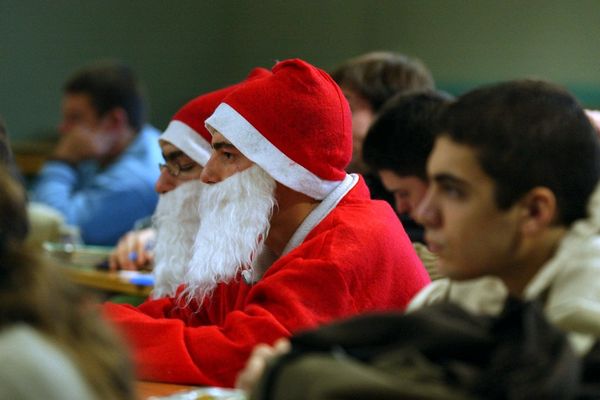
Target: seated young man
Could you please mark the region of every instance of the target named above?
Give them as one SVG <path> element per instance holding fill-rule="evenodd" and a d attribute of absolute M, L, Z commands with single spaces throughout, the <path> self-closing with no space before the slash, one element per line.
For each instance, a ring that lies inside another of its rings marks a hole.
<path fill-rule="evenodd" d="M 542 81 L 520 80 L 480 88 L 463 95 L 443 111 L 438 135 L 427 166 L 429 185 L 427 192 L 417 211 L 417 219 L 425 226 L 427 244 L 438 257 L 440 272 L 450 278 L 435 281 L 419 293 L 409 306 L 409 311 L 445 300 L 455 302 L 472 312 L 493 315 L 501 310 L 508 294 L 519 298 L 543 300 L 545 314 L 549 321 L 568 333 L 574 350 L 581 354 L 588 351 L 600 332 L 600 189 L 596 186 L 600 176 L 600 146 L 595 131 L 577 101 L 565 90 Z M 268 360 L 289 350 L 289 343 L 282 338 L 274 347 L 263 345 L 257 347 L 238 381 L 238 385 L 249 390 L 259 378 Z"/>
<path fill-rule="evenodd" d="M 209 117 L 225 96 L 237 88 L 237 84 L 198 96 L 184 105 L 173 117 L 167 128 L 158 139 L 165 164 L 159 164 L 160 174 L 154 188 L 159 195 L 159 202 L 152 218 L 153 227 L 129 232 L 122 237 L 110 257 L 110 269 L 136 270 L 156 264 L 154 269 L 157 280 L 155 286 L 156 292 L 160 293 L 167 277 L 172 280 L 169 286 L 184 278 L 173 271 L 182 271 L 189 261 L 196 231 L 199 223 L 199 216 L 196 211 L 200 194 L 204 185 L 200 179 L 201 170 L 211 155 L 211 136 L 204 124 L 205 119 Z M 269 75 L 270 71 L 263 68 L 254 68 L 245 79 L 250 80 Z"/>
<path fill-rule="evenodd" d="M 428 283 L 429 279 L 400 223 L 387 203 L 370 199 L 368 189 L 360 176 L 344 173 L 352 152 L 351 120 L 349 107 L 340 89 L 326 73 L 300 60 L 288 60 L 276 64 L 270 76 L 246 82 L 226 97 L 206 123 L 212 134 L 213 153 L 202 171 L 202 181 L 209 186 L 202 191 L 200 202 L 200 223 L 193 249 L 192 259 L 184 275 L 184 285 L 167 297 L 149 301 L 138 307 L 106 304 L 104 311 L 127 335 L 133 347 L 141 379 L 208 385 L 231 386 L 255 344 L 271 343 L 276 339 L 336 319 L 370 311 L 403 309 L 409 300 Z"/>
<path fill-rule="evenodd" d="M 137 220 L 151 215 L 156 206 L 158 198 L 153 186 L 158 176 L 156 166 L 161 160 L 160 153 L 155 143 L 160 133 L 145 121 L 145 102 L 139 81 L 131 69 L 120 62 L 104 61 L 86 66 L 74 73 L 65 84 L 62 105 L 62 119 L 58 128 L 60 136 L 50 158 L 44 165 L 32 188 L 31 199 L 56 209 L 68 224 L 78 227 L 83 241 L 87 244 L 112 246 Z"/>
<path fill-rule="evenodd" d="M 414 220 L 417 207 L 424 196 L 428 186 L 426 171 L 427 159 L 433 147 L 438 112 L 452 99 L 449 95 L 434 91 L 428 91 L 397 95 L 388 101 L 375 121 L 369 129 L 363 145 L 363 159 L 372 170 L 378 174 L 386 190 L 394 195 L 396 213 L 402 215 L 407 214 Z M 413 239 L 413 245 L 432 278 L 440 277 L 435 268 L 435 257 L 425 248 L 422 236 L 418 242 Z"/>
<path fill-rule="evenodd" d="M 441 119 L 441 130 L 428 163 L 429 189 L 417 212 L 417 220 L 426 227 L 426 239 L 430 250 L 438 256 L 438 269 L 450 279 L 436 282 L 421 292 L 411 304 L 411 309 L 446 299 L 457 302 L 474 312 L 495 313 L 501 308 L 507 294 L 528 299 L 543 297 L 547 319 L 570 333 L 577 351 L 586 352 L 594 337 L 600 335 L 600 293 L 597 277 L 600 272 L 600 245 L 597 195 L 591 197 L 600 175 L 600 152 L 597 136 L 584 111 L 569 93 L 548 83 L 524 80 L 506 83 L 473 91 L 448 108 Z"/>

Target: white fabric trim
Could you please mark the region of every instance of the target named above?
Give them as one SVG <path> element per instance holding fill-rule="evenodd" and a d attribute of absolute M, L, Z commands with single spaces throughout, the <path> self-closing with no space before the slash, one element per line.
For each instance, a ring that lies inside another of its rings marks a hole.
<path fill-rule="evenodd" d="M 186 124 L 177 120 L 172 120 L 165 131 L 159 136 L 159 140 L 167 141 L 177 147 L 192 159 L 204 167 L 209 160 L 212 149 L 211 144 L 206 141 L 202 136 Z"/>
<path fill-rule="evenodd" d="M 229 105 L 225 103 L 221 103 L 214 112 L 206 121 L 207 128 L 215 130 L 224 136 L 243 154 L 266 171 L 278 182 L 318 200 L 325 199 L 342 181 L 332 181 L 321 179 L 301 165 L 290 159 L 280 150 L 271 143 L 251 124 L 245 118 Z"/>
<path fill-rule="evenodd" d="M 282 256 L 290 252 L 302 243 L 306 237 L 337 205 L 356 184 L 360 180 L 357 174 L 346 175 L 344 180 L 307 216 L 292 236 L 282 252 Z"/>
<path fill-rule="evenodd" d="M 283 250 L 281 257 L 282 257 L 297 247 L 304 241 L 306 237 L 337 205 L 356 184 L 359 179 L 357 174 L 346 175 L 344 180 L 309 214 L 294 233 Z M 278 258 L 272 251 L 265 246 L 262 251 L 253 262 L 253 271 L 248 270 L 242 271 L 242 277 L 247 284 L 253 284 L 259 281 L 262 276 L 265 272 Z"/>

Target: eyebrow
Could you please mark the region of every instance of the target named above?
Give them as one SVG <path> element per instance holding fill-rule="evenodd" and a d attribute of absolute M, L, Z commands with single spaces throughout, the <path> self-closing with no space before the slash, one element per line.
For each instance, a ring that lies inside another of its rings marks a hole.
<path fill-rule="evenodd" d="M 217 143 L 213 143 L 212 146 L 214 150 L 219 150 L 224 148 L 227 149 L 234 149 L 235 151 L 236 147 L 232 144 L 227 142 L 215 142 Z"/>
<path fill-rule="evenodd" d="M 435 174 L 430 180 L 434 181 L 439 184 L 451 184 L 457 186 L 466 187 L 470 185 L 465 181 L 453 175 L 446 173 L 442 173 L 438 174 Z"/>

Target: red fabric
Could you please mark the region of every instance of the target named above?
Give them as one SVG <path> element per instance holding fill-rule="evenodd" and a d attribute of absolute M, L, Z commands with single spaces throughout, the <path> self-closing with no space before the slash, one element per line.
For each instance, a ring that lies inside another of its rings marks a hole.
<path fill-rule="evenodd" d="M 199 96 L 185 104 L 181 109 L 176 112 L 172 119 L 180 121 L 202 136 L 209 144 L 213 138 L 206 128 L 204 122 L 214 111 L 224 98 L 229 94 L 241 86 L 242 82 L 231 86 L 208 93 Z M 255 68 L 249 73 L 244 82 L 246 82 L 271 75 L 271 71 L 261 68 Z"/>
<path fill-rule="evenodd" d="M 194 314 L 195 307 L 180 308 L 171 298 L 148 301 L 138 307 L 104 303 L 104 313 L 121 328 L 133 346 L 139 379 L 186 384 L 231 386 L 254 346 L 259 343 L 272 343 L 278 338 L 337 319 L 375 310 L 402 310 L 416 293 L 429 282 L 429 278 L 394 213 L 386 202 L 370 200 L 368 190 L 362 179 L 319 225 L 312 230 L 301 245 L 275 262 L 258 282 L 252 286 L 239 282 L 219 285 L 209 303 Z"/>
<path fill-rule="evenodd" d="M 347 101 L 339 87 L 327 73 L 299 59 L 292 59 L 279 62 L 272 69 L 272 76 L 245 82 L 223 100 L 240 114 L 273 145 L 291 159 L 324 180 L 339 181 L 343 180 L 346 174 L 345 170 L 352 156 L 352 137 L 351 112 Z M 268 173 L 269 165 L 261 165 Z M 252 155 L 246 155 L 252 159 Z"/>

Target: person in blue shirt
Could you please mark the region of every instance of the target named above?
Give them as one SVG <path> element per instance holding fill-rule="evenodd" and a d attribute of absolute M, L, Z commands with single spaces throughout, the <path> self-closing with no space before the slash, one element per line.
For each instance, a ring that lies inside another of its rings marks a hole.
<path fill-rule="evenodd" d="M 32 199 L 55 208 L 63 214 L 67 223 L 78 227 L 85 244 L 104 245 L 114 245 L 123 234 L 132 228 L 136 220 L 149 216 L 153 213 L 158 199 L 154 186 L 159 174 L 157 166 L 162 160 L 157 140 L 160 132 L 145 123 L 145 106 L 139 83 L 131 69 L 118 61 L 103 61 L 85 67 L 75 73 L 65 84 L 62 105 L 62 120 L 59 126 L 60 138 L 50 158 L 43 167 L 32 189 Z"/>

